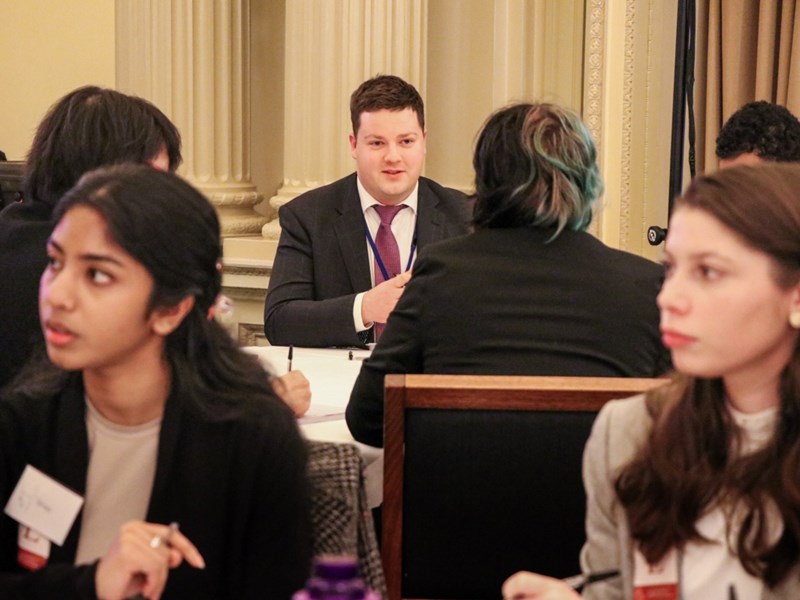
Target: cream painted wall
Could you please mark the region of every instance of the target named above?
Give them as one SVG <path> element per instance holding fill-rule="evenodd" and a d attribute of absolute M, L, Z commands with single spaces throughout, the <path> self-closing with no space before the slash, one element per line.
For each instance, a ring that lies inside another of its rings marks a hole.
<path fill-rule="evenodd" d="M 475 137 L 480 126 L 492 108 L 492 29 L 486 25 L 493 22 L 493 4 L 480 0 L 432 0 L 429 5 L 428 48 L 428 76 L 426 106 L 426 124 L 428 129 L 426 174 L 444 185 L 472 192 L 474 176 L 471 160 Z"/>
<path fill-rule="evenodd" d="M 0 149 L 6 153 L 9 160 L 22 160 L 27 152 L 37 125 L 52 103 L 74 88 L 88 84 L 113 87 L 115 79 L 115 47 L 114 2 L 107 0 L 3 0 L 0 24 L 0 80 L 3 92 L 0 96 Z"/>
<path fill-rule="evenodd" d="M 511 102 L 530 101 L 558 102 L 580 112 L 582 93 L 584 0 L 489 1 L 485 0 L 428 0 L 428 69 L 426 103 L 426 122 L 429 131 L 426 175 L 445 185 L 471 192 L 473 185 L 472 157 L 475 138 L 483 122 L 493 110 Z"/>

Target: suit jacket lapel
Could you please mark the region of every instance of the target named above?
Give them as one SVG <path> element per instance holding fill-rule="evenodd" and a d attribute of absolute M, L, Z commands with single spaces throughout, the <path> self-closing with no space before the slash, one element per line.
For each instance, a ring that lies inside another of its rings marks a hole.
<path fill-rule="evenodd" d="M 346 181 L 346 190 L 337 209 L 340 213 L 340 217 L 333 222 L 336 236 L 349 278 L 354 291 L 358 292 L 370 289 L 371 285 L 371 280 L 368 255 L 364 231 L 365 225 L 356 183 L 356 175 L 354 174 Z"/>
<path fill-rule="evenodd" d="M 417 231 L 417 239 L 418 251 L 422 249 L 426 244 L 440 240 L 444 238 L 442 220 L 442 215 L 438 207 L 439 203 L 439 199 L 430 189 L 424 179 L 419 180 L 418 200 Z"/>

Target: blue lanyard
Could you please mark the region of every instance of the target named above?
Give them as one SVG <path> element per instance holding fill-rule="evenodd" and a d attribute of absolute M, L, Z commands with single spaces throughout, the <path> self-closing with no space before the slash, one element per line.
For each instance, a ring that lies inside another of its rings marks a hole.
<path fill-rule="evenodd" d="M 385 281 L 390 279 L 390 277 L 378 250 L 376 244 L 371 235 L 365 219 L 364 227 L 366 236 Z M 408 261 L 405 271 L 409 270 L 412 264 L 417 245 L 417 225 L 415 224 Z"/>

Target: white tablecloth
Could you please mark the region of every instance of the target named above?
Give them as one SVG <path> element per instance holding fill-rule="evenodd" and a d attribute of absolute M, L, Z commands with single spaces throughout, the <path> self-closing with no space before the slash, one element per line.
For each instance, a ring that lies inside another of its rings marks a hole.
<path fill-rule="evenodd" d="M 293 347 L 292 370 L 301 370 L 309 381 L 312 395 L 311 406 L 306 416 L 299 420 L 300 427 L 306 437 L 314 440 L 353 444 L 357 446 L 366 463 L 365 473 L 367 498 L 370 507 L 379 506 L 382 500 L 383 470 L 383 450 L 357 442 L 352 438 L 344 419 L 344 412 L 363 359 L 369 356 L 369 350 L 359 350 L 307 348 Z M 251 346 L 243 349 L 257 356 L 268 371 L 278 376 L 288 371 L 288 346 Z"/>

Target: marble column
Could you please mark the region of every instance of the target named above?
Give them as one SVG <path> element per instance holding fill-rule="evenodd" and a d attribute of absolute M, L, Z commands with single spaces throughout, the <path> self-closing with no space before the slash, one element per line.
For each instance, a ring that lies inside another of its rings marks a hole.
<path fill-rule="evenodd" d="M 258 234 L 266 220 L 252 209 L 262 199 L 251 180 L 250 162 L 250 0 L 116 0 L 116 51 L 117 89 L 153 100 L 172 120 L 182 133 L 184 162 L 179 172 L 201 190 L 217 208 L 225 237 Z"/>
<path fill-rule="evenodd" d="M 412 83 L 425 96 L 427 40 L 427 0 L 290 0 L 286 5 L 284 180 L 276 195 L 270 199 L 270 205 L 276 209 L 303 192 L 341 177 L 354 170 L 347 139 L 351 129 L 349 114 L 349 96 L 362 81 L 378 74 L 395 74 Z M 277 240 L 280 230 L 276 219 L 262 229 L 264 237 Z"/>

